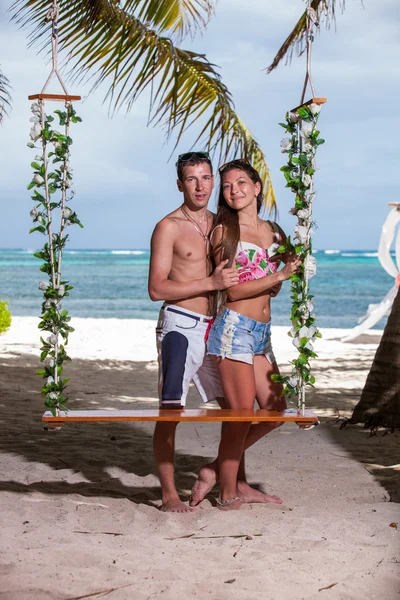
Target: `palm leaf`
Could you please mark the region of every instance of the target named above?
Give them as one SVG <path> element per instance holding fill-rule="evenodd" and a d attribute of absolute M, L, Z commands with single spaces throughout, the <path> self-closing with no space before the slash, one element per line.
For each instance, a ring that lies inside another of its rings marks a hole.
<path fill-rule="evenodd" d="M 149 122 L 166 128 L 167 137 L 176 134 L 176 145 L 180 141 L 184 132 L 198 120 L 206 120 L 195 142 L 211 152 L 219 154 L 219 160 L 225 161 L 236 156 L 247 157 L 259 171 L 265 185 L 267 207 L 272 208 L 276 204 L 268 167 L 261 148 L 236 113 L 231 95 L 213 64 L 203 55 L 176 47 L 170 38 L 161 36 L 157 30 L 134 15 L 120 8 L 116 0 L 60 0 L 60 11 L 59 32 L 61 48 L 68 52 L 72 65 L 71 74 L 75 80 L 94 76 L 93 91 L 105 80 L 111 81 L 107 97 L 115 110 L 125 105 L 128 111 L 142 92 L 147 89 L 151 91 Z M 31 43 L 41 40 L 48 42 L 48 26 L 43 21 L 49 4 L 44 0 L 17 0 L 13 6 L 18 9 L 14 16 L 24 26 L 34 26 L 31 36 Z M 158 1 L 160 6 L 176 0 Z M 167 23 L 158 13 L 159 22 Z"/>
<path fill-rule="evenodd" d="M 11 88 L 10 83 L 7 77 L 3 73 L 0 68 L 0 125 L 3 124 L 5 116 L 8 116 L 8 111 L 11 107 L 11 96 L 10 92 Z"/>
<path fill-rule="evenodd" d="M 146 23 L 151 23 L 159 34 L 168 30 L 172 33 L 176 34 L 181 38 L 192 35 L 199 29 L 204 29 L 207 25 L 214 12 L 216 1 L 204 0 L 170 0 L 166 1 L 152 0 L 125 0 L 124 11 L 134 14 L 137 18 Z"/>
<path fill-rule="evenodd" d="M 299 56 L 303 53 L 305 46 L 307 27 L 307 11 L 304 11 L 294 28 L 286 39 L 276 55 L 273 61 L 267 69 L 268 74 L 277 67 L 282 60 L 286 57 L 286 63 L 291 61 L 295 47 Z M 316 11 L 320 23 L 325 22 L 327 29 L 335 21 L 336 13 L 336 4 L 337 0 L 312 0 L 311 7 Z M 339 4 L 342 11 L 345 9 L 345 0 L 339 0 Z"/>

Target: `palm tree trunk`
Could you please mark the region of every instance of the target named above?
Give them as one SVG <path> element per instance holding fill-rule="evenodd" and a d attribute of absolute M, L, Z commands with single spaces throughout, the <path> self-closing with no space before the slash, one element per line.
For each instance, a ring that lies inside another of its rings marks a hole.
<path fill-rule="evenodd" d="M 393 304 L 392 309 L 365 385 L 358 403 L 354 410 L 350 423 L 362 423 L 367 427 L 383 426 L 393 428 L 400 428 L 400 287 Z"/>

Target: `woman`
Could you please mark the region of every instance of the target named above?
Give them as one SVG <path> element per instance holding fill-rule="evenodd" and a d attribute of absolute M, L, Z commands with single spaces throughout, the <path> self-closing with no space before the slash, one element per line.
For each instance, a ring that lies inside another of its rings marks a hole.
<path fill-rule="evenodd" d="M 224 292 L 221 309 L 211 329 L 208 341 L 208 353 L 215 356 L 228 407 L 234 409 L 253 409 L 255 397 L 261 409 L 280 410 L 285 409 L 285 402 L 281 395 L 282 386 L 271 381 L 271 374 L 279 372 L 272 349 L 270 338 L 270 298 L 278 292 L 282 281 L 287 280 L 300 267 L 300 258 L 293 256 L 280 256 L 276 249 L 286 240 L 283 231 L 274 223 L 263 220 L 258 216 L 263 204 L 262 182 L 258 173 L 244 158 L 230 162 L 220 168 L 221 184 L 216 221 L 211 240 L 214 258 L 217 265 L 228 258 L 228 266 L 235 265 L 239 274 L 239 283 Z M 282 502 L 278 497 L 271 497 L 267 500 L 255 500 L 256 490 L 252 490 L 244 480 L 244 464 L 241 468 L 242 490 L 238 482 L 238 472 L 244 450 L 280 424 L 265 422 L 261 424 L 237 423 L 225 423 L 222 431 L 218 460 L 203 468 L 193 490 L 191 504 L 197 504 L 214 483 L 218 474 L 220 481 L 220 497 L 217 502 L 218 508 L 225 510 L 240 508 L 241 502 L 263 501 Z M 278 271 L 281 260 L 286 264 Z"/>

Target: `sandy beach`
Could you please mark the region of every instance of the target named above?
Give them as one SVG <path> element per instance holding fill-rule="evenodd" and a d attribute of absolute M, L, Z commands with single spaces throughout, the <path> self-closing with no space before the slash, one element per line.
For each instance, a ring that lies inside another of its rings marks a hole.
<path fill-rule="evenodd" d="M 372 331 L 349 343 L 341 342 L 347 330 L 325 329 L 317 345 L 318 359 L 313 363 L 318 385 L 308 396 L 308 406 L 320 415 L 321 426 L 306 432 L 289 423 L 265 438 L 247 452 L 247 469 L 250 482 L 284 499 L 283 505 L 247 505 L 242 510 L 223 514 L 215 508 L 216 488 L 192 514 L 178 515 L 159 512 L 160 490 L 152 454 L 152 423 L 67 425 L 57 432 L 44 432 L 40 419 L 44 407 L 37 375 L 40 340 L 36 317 L 14 317 L 10 330 L 0 338 L 1 471 L 1 531 L 0 598 L 5 600 L 109 598 L 113 600 L 162 598 L 170 600 L 180 597 L 218 600 L 265 599 L 398 599 L 400 587 L 400 506 L 388 500 L 400 468 L 400 434 L 379 431 L 373 436 L 359 425 L 340 429 L 341 419 L 350 415 L 359 397 L 382 332 Z M 68 365 L 70 408 L 132 409 L 157 407 L 157 369 L 153 320 L 75 319 L 72 323 L 76 330 L 70 337 L 69 353 L 73 361 Z M 187 500 L 201 464 L 215 456 L 219 439 L 218 424 L 180 424 L 177 436 L 177 485 L 183 500 Z M 272 332 L 274 349 L 283 373 L 295 354 L 285 327 L 274 327 Z M 194 387 L 189 394 L 188 407 L 196 408 L 202 403 Z"/>

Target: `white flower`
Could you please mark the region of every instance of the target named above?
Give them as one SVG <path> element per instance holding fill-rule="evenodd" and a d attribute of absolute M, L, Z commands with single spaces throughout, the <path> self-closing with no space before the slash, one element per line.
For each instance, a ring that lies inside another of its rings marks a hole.
<path fill-rule="evenodd" d="M 297 337 L 293 339 L 292 344 L 297 348 L 299 348 L 300 344 L 300 342 L 299 337 L 298 339 Z"/>
<path fill-rule="evenodd" d="M 42 223 L 44 222 L 44 219 L 42 215 L 39 215 L 37 218 L 37 222 Z"/>
<path fill-rule="evenodd" d="M 300 305 L 298 309 L 299 312 L 307 318 L 314 309 L 314 306 L 312 302 L 308 300 L 303 304 Z"/>
<path fill-rule="evenodd" d="M 308 341 L 306 345 L 303 347 L 311 351 L 314 351 L 313 345 L 312 345 L 311 341 Z"/>
<path fill-rule="evenodd" d="M 57 392 L 50 392 L 48 395 L 49 398 L 55 400 L 59 399 L 58 398 L 59 393 Z"/>
<path fill-rule="evenodd" d="M 320 110 L 321 110 L 321 106 L 317 104 L 313 103 L 308 106 L 308 107 L 310 111 L 314 116 L 319 114 Z"/>
<path fill-rule="evenodd" d="M 51 376 L 50 375 L 47 379 L 47 385 L 49 385 L 54 382 L 54 378 Z"/>
<path fill-rule="evenodd" d="M 296 225 L 294 229 L 294 236 L 297 241 L 302 244 L 306 243 L 308 238 L 308 229 L 306 226 Z"/>
<path fill-rule="evenodd" d="M 305 186 L 305 187 L 309 187 L 311 185 L 312 179 L 310 175 L 306 173 L 304 173 L 302 177 L 302 181 Z"/>
<path fill-rule="evenodd" d="M 57 292 L 59 296 L 63 296 L 65 293 L 65 287 L 64 285 L 60 285 L 59 287 L 58 285 Z"/>
<path fill-rule="evenodd" d="M 70 180 L 67 179 L 67 180 L 63 182 L 65 188 L 69 188 L 71 185 L 72 184 Z"/>
<path fill-rule="evenodd" d="M 304 271 L 306 272 L 309 279 L 315 275 L 317 270 L 317 262 L 315 257 L 311 255 L 307 255 L 307 256 L 304 262 Z"/>
<path fill-rule="evenodd" d="M 38 214 L 38 212 L 36 208 L 33 208 L 30 212 L 30 216 L 32 217 L 36 217 Z"/>
<path fill-rule="evenodd" d="M 306 209 L 301 209 L 297 211 L 297 214 L 298 218 L 305 220 L 306 220 L 310 217 L 311 211 L 309 208 L 304 208 Z"/>
<path fill-rule="evenodd" d="M 283 138 L 280 143 L 280 147 L 282 148 L 281 152 L 283 153 L 285 152 L 289 152 L 292 146 L 292 139 L 290 138 Z"/>
<path fill-rule="evenodd" d="M 311 153 L 313 150 L 313 146 L 310 142 L 306 142 L 304 145 L 304 148 L 303 148 L 306 153 Z"/>
<path fill-rule="evenodd" d="M 53 367 L 55 363 L 53 358 L 51 356 L 47 356 L 44 360 L 43 362 L 45 366 Z"/>
<path fill-rule="evenodd" d="M 41 135 L 42 129 L 40 123 L 36 122 L 32 127 L 30 131 L 30 136 L 33 141 L 36 141 Z"/>
<path fill-rule="evenodd" d="M 297 387 L 297 383 L 298 381 L 296 377 L 291 377 L 288 382 L 288 384 L 292 387 Z"/>
<path fill-rule="evenodd" d="M 40 281 L 38 286 L 40 290 L 45 291 L 49 287 L 49 283 L 45 281 Z"/>
<path fill-rule="evenodd" d="M 36 173 L 33 178 L 33 180 L 36 184 L 41 185 L 43 182 L 44 184 L 44 179 L 40 174 Z"/>
<path fill-rule="evenodd" d="M 297 332 L 297 331 L 295 327 L 293 325 L 289 332 L 289 335 L 294 338 L 295 336 L 296 338 Z"/>
<path fill-rule="evenodd" d="M 69 208 L 68 207 L 63 209 L 63 217 L 66 218 L 70 217 L 72 215 L 73 211 Z"/>
<path fill-rule="evenodd" d="M 68 161 L 66 162 L 62 165 L 60 166 L 60 170 L 63 171 L 70 172 L 70 166 Z"/>
<path fill-rule="evenodd" d="M 317 328 L 315 326 L 311 326 L 309 327 L 303 326 L 299 331 L 299 339 L 306 338 L 309 340 L 312 340 L 317 332 Z"/>
<path fill-rule="evenodd" d="M 293 112 L 289 112 L 289 118 L 290 122 L 295 123 L 297 123 L 299 119 L 300 118 L 298 114 Z"/>
<path fill-rule="evenodd" d="M 40 118 L 38 116 L 34 116 L 30 118 L 29 121 L 34 123 L 38 123 L 40 122 Z"/>
<path fill-rule="evenodd" d="M 314 126 L 312 123 L 304 123 L 300 131 L 300 135 L 305 139 L 309 138 L 313 132 Z"/>
<path fill-rule="evenodd" d="M 48 299 L 47 299 L 44 304 L 44 306 L 46 309 L 50 308 L 51 304 L 51 301 Z"/>
<path fill-rule="evenodd" d="M 35 115 L 40 115 L 41 113 L 41 105 L 40 107 L 39 103 L 33 103 L 31 106 L 31 112 Z"/>
<path fill-rule="evenodd" d="M 56 345 L 58 341 L 58 334 L 52 334 L 47 338 L 47 342 L 52 345 Z"/>
<path fill-rule="evenodd" d="M 57 141 L 53 143 L 55 149 L 60 149 L 61 147 L 61 143 L 60 143 Z"/>

